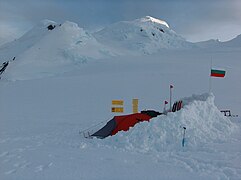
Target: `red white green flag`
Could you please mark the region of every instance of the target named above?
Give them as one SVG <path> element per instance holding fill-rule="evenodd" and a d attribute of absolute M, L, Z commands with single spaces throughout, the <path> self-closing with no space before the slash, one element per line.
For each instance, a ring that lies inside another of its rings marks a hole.
<path fill-rule="evenodd" d="M 226 72 L 224 71 L 226 70 L 223 70 L 211 69 L 211 76 L 214 77 L 224 77 Z"/>

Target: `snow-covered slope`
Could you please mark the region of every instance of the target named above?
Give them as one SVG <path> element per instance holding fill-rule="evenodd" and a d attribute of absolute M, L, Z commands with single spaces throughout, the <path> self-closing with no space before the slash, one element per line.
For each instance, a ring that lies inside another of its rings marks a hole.
<path fill-rule="evenodd" d="M 23 35 L 23 36 L 16 40 L 11 42 L 7 43 L 0 47 L 0 52 L 2 57 L 1 61 L 5 61 L 10 60 L 15 56 L 17 56 L 22 53 L 29 49 L 34 45 L 39 42 L 42 38 L 48 34 L 49 32 L 47 28 L 50 24 L 55 25 L 57 25 L 57 23 L 53 21 L 47 20 L 43 20 L 37 24 L 29 31 Z"/>
<path fill-rule="evenodd" d="M 216 47 L 222 44 L 221 43 L 218 39 L 214 40 L 216 39 L 211 39 L 207 41 L 203 41 L 195 43 L 198 47 L 203 48 Z"/>
<path fill-rule="evenodd" d="M 18 38 L 22 36 L 21 30 L 17 29 L 15 28 L 17 27 L 14 27 L 7 25 L 9 23 L 4 23 L 4 19 L 2 22 L 1 20 L 0 29 L 0 46 L 1 46 L 12 41 L 13 41 Z"/>
<path fill-rule="evenodd" d="M 70 22 L 66 22 L 61 25 L 53 21 L 47 20 L 43 20 L 20 38 L 12 42 L 6 44 L 1 47 L 0 46 L 1 62 L 10 60 L 15 56 L 19 58 L 30 59 L 34 58 L 36 61 L 46 59 L 46 57 L 53 59 L 59 58 L 63 59 L 62 55 L 76 59 L 86 59 L 86 57 L 95 58 L 101 58 L 107 56 L 126 54 L 152 53 L 162 49 L 166 49 L 189 48 L 194 46 L 193 44 L 186 41 L 172 30 L 166 22 L 149 16 L 131 21 L 119 22 L 112 25 L 97 32 L 92 35 L 81 28 L 77 24 Z M 52 31 L 47 28 L 50 25 L 55 27 Z M 98 40 L 98 41 L 93 37 L 95 36 Z"/>
<path fill-rule="evenodd" d="M 125 51 L 129 51 L 130 54 L 137 51 L 142 53 L 149 54 L 157 51 L 161 49 L 181 49 L 190 48 L 194 46 L 192 43 L 188 42 L 183 38 L 175 33 L 169 26 L 166 22 L 149 16 L 140 19 L 138 19 L 131 21 L 126 21 L 118 22 L 109 26 L 94 34 L 95 37 L 102 43 L 112 46 L 116 47 L 117 49 L 121 49 Z"/>
<path fill-rule="evenodd" d="M 11 38 L 8 38 L 0 37 L 0 46 L 1 46 L 9 42 L 10 41 L 12 40 L 8 40 Z"/>
<path fill-rule="evenodd" d="M 218 40 L 211 39 L 211 40 L 194 43 L 198 46 L 196 47 L 207 48 L 224 48 L 235 47 L 233 48 L 237 47 L 241 47 L 241 35 L 238 35 L 238 36 L 228 41 L 222 42 L 217 39 Z"/>
<path fill-rule="evenodd" d="M 111 55 L 107 49 L 96 41 L 95 38 L 86 32 L 76 24 L 71 22 L 66 22 L 62 24 L 58 24 L 51 21 L 45 20 L 36 26 L 22 37 L 19 39 L 3 46 L 0 50 L 2 61 L 8 61 L 16 56 L 16 60 L 10 63 L 8 70 L 5 74 L 6 79 L 12 79 L 10 80 L 39 78 L 69 71 L 76 67 L 77 64 L 85 63 L 89 60 L 94 59 L 100 59 L 107 56 Z M 55 28 L 51 30 L 46 29 L 50 25 L 55 26 Z"/>
<path fill-rule="evenodd" d="M 19 39 L 0 47 L 1 62 L 10 61 L 15 57 L 15 61 L 10 63 L 4 76 L 4 78 L 11 80 L 22 80 L 46 77 L 47 76 L 52 76 L 61 73 L 68 72 L 76 68 L 80 64 L 95 60 L 116 56 L 132 54 L 132 55 L 147 54 L 151 54 L 157 52 L 162 49 L 181 49 L 194 47 L 194 45 L 186 41 L 172 30 L 166 22 L 149 16 L 132 21 L 116 23 L 98 32 L 93 35 L 87 32 L 76 24 L 68 21 L 62 24 L 57 23 L 49 20 L 43 20 Z M 49 26 L 55 27 L 49 30 Z"/>
<path fill-rule="evenodd" d="M 222 42 L 223 46 L 230 47 L 240 47 L 241 49 L 241 34 L 239 35 L 233 39 L 229 41 L 223 42 L 223 44 Z"/>

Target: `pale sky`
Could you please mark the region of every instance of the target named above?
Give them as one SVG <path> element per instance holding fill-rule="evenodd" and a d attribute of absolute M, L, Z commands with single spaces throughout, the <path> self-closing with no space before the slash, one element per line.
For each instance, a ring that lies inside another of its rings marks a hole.
<path fill-rule="evenodd" d="M 240 34 L 241 34 L 241 0 L 0 0 L 0 39 L 15 38 L 21 35 L 41 20 L 46 19 L 53 20 L 59 23 L 62 23 L 67 20 L 77 23 L 81 27 L 87 30 L 92 31 L 99 29 L 109 24 L 124 20 L 131 20 L 143 17 L 147 15 L 164 20 L 169 24 L 172 29 L 185 38 L 190 41 L 200 41 L 212 39 L 218 39 L 222 41 L 230 40 Z"/>

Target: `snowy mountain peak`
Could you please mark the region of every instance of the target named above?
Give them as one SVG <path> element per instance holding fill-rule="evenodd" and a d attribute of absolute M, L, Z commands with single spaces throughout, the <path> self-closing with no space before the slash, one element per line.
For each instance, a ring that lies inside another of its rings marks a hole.
<path fill-rule="evenodd" d="M 81 28 L 77 25 L 79 24 L 73 23 L 75 22 L 65 21 L 61 26 L 65 28 L 70 27 L 68 28 L 79 29 Z"/>
<path fill-rule="evenodd" d="M 167 22 L 164 21 L 150 16 L 145 16 L 147 17 L 141 18 L 141 22 L 152 22 L 166 26 L 168 28 L 170 28 Z"/>
<path fill-rule="evenodd" d="M 41 21 L 40 21 L 38 25 L 37 26 L 47 27 L 47 26 L 51 24 L 55 25 L 58 24 L 54 21 L 46 19 L 45 19 Z"/>
<path fill-rule="evenodd" d="M 131 21 L 123 21 L 115 23 L 109 26 L 94 34 L 95 38 L 100 42 L 104 43 L 107 45 L 111 44 L 111 46 L 117 49 L 125 50 L 126 55 L 126 51 L 130 51 L 127 53 L 140 52 L 146 54 L 151 54 L 156 52 L 162 49 L 181 49 L 192 48 L 193 44 L 187 41 L 179 35 L 174 32 L 169 26 L 166 22 L 158 19 L 156 19 L 150 16 L 146 16 L 146 17 L 138 19 Z"/>
<path fill-rule="evenodd" d="M 0 53 L 3 61 L 7 61 L 16 57 L 16 61 L 10 66 L 9 71 L 4 74 L 6 79 L 17 80 L 23 80 L 35 78 L 41 78 L 47 76 L 52 76 L 56 74 L 70 71 L 76 67 L 77 65 L 85 63 L 90 60 L 93 60 L 111 56 L 113 54 L 105 46 L 97 42 L 93 36 L 75 23 L 67 21 L 61 24 L 49 20 L 45 20 L 36 24 L 31 30 L 26 33 L 19 39 L 10 43 L 4 47 L 0 47 Z"/>

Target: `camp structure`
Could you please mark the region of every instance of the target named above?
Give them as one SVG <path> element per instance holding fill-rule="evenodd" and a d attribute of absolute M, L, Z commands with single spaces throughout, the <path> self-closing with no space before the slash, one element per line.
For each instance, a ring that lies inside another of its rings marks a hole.
<path fill-rule="evenodd" d="M 137 123 L 145 121 L 150 121 L 151 118 L 156 117 L 159 115 L 163 114 L 162 113 L 154 111 L 155 110 L 144 110 L 146 111 L 141 111 L 141 113 L 136 113 L 127 115 L 119 116 L 114 116 L 114 118 L 107 122 L 107 124 L 102 128 L 93 134 L 92 133 L 91 137 L 95 137 L 103 139 L 104 138 L 114 135 L 120 131 L 128 131 L 130 127 L 134 127 Z"/>
<path fill-rule="evenodd" d="M 151 121 L 149 120 L 160 115 L 167 115 L 167 111 L 166 113 L 165 111 L 161 113 L 153 110 L 145 110 L 138 113 L 129 114 L 127 115 L 115 116 L 110 120 L 107 122 L 105 126 L 100 129 L 96 131 L 97 130 L 93 128 L 99 126 L 99 124 L 87 129 L 79 132 L 81 134 L 86 138 L 92 138 L 94 137 L 102 139 L 116 134 L 120 131 L 127 131 L 131 128 L 129 127 L 134 127 L 137 123 L 145 121 Z M 174 103 L 172 107 L 168 112 L 175 112 L 180 110 L 182 109 L 184 105 L 182 100 L 179 100 Z"/>

